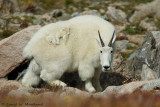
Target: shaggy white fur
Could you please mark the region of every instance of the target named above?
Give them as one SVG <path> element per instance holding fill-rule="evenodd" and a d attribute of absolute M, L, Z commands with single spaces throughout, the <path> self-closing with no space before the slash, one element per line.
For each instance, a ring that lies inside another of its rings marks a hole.
<path fill-rule="evenodd" d="M 49 84 L 54 82 L 54 80 L 57 85 L 57 80 L 62 76 L 64 72 L 72 72 L 78 70 L 79 75 L 82 80 L 86 82 L 85 87 L 87 91 L 91 92 L 95 92 L 96 90 L 100 91 L 101 89 L 100 85 L 99 80 L 100 73 L 105 63 L 109 65 L 106 66 L 111 66 L 112 58 L 112 47 L 109 47 L 108 45 L 113 35 L 114 37 L 112 43 L 113 45 L 116 37 L 116 35 L 112 33 L 115 31 L 114 26 L 110 23 L 97 16 L 87 15 L 83 16 L 79 16 L 66 21 L 62 21 L 50 24 L 45 26 L 39 30 L 27 44 L 23 51 L 23 56 L 28 59 L 33 59 L 29 66 L 25 75 L 22 80 L 22 83 L 27 86 L 38 84 L 40 78 L 49 83 Z M 100 31 L 101 37 L 105 45 L 105 47 L 100 46 L 100 40 L 98 34 L 98 30 Z M 67 84 L 59 81 L 59 85 L 64 86 Z M 94 84 L 92 85 L 92 79 L 94 76 Z M 101 54 L 100 51 L 104 51 L 104 54 Z M 104 61 L 101 60 L 104 59 Z"/>

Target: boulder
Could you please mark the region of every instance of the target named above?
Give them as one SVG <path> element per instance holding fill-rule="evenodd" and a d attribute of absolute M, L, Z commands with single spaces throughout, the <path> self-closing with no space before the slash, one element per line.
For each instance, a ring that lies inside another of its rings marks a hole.
<path fill-rule="evenodd" d="M 135 35 L 127 35 L 127 40 L 129 40 L 131 42 L 135 43 L 139 45 L 143 45 L 142 44 L 146 35 L 141 34 L 137 34 Z"/>
<path fill-rule="evenodd" d="M 134 82 L 130 82 L 130 83 L 119 86 L 110 86 L 106 88 L 103 92 L 95 93 L 94 95 L 98 97 L 104 97 L 108 95 L 113 94 L 119 95 L 128 94 L 141 89 L 142 86 L 148 83 L 150 83 L 150 81 L 138 81 Z"/>
<path fill-rule="evenodd" d="M 5 96 L 6 98 L 6 96 L 9 92 L 13 90 L 17 90 L 18 88 L 22 88 L 23 87 L 22 84 L 16 81 L 11 80 L 7 81 L 9 80 L 0 80 L 0 102 Z"/>
<path fill-rule="evenodd" d="M 149 21 L 149 18 L 146 18 L 140 22 L 140 27 L 141 27 L 146 30 L 149 31 L 153 31 L 157 30 L 157 28 L 154 22 L 155 21 Z"/>
<path fill-rule="evenodd" d="M 142 90 L 143 90 L 147 91 L 160 89 L 160 79 L 158 79 L 153 81 L 152 81 L 144 85 L 141 89 Z"/>
<path fill-rule="evenodd" d="M 127 23 L 127 17 L 126 13 L 119 9 L 117 9 L 114 7 L 110 7 L 112 6 L 108 7 L 108 11 L 106 13 L 107 15 L 106 16 L 110 19 L 114 21 L 116 21 L 120 23 Z"/>
<path fill-rule="evenodd" d="M 3 16 L 7 14 L 8 15 L 11 13 L 18 11 L 19 11 L 18 2 L 18 0 L 0 0 L 0 16 Z"/>
<path fill-rule="evenodd" d="M 115 94 L 119 96 L 120 95 L 128 94 L 132 93 L 136 91 L 145 91 L 143 90 L 147 91 L 151 91 L 160 89 L 160 79 L 156 79 L 158 80 L 143 81 L 139 81 L 131 82 L 130 83 L 119 86 L 110 86 L 106 88 L 103 92 L 99 92 L 94 94 L 95 97 L 105 97 L 111 94 Z"/>
<path fill-rule="evenodd" d="M 123 50 L 127 50 L 128 48 L 132 48 L 136 47 L 136 45 L 132 43 L 128 43 L 130 42 L 127 40 L 118 40 L 114 43 L 116 43 L 116 49 L 119 51 Z"/>
<path fill-rule="evenodd" d="M 151 80 L 158 79 L 158 76 L 156 72 L 151 69 L 145 64 L 143 64 L 142 69 L 141 75 L 141 79 L 142 81 Z"/>
<path fill-rule="evenodd" d="M 160 51 L 160 31 L 151 31 L 151 32 L 147 34 L 146 38 L 145 38 L 143 43 L 141 47 L 131 54 L 129 58 L 128 58 L 126 63 L 128 71 L 130 71 L 132 75 L 132 77 L 137 77 L 137 79 L 141 79 L 141 75 L 140 75 L 142 71 L 143 64 L 146 64 L 151 70 L 155 71 L 155 72 L 159 78 L 160 68 L 160 53 L 159 55 Z M 146 71 L 145 71 L 143 72 L 148 72 Z"/>
<path fill-rule="evenodd" d="M 147 91 L 151 91 L 160 89 L 160 79 L 156 79 L 158 80 L 142 81 L 136 81 L 124 84 L 125 85 L 115 86 L 108 86 L 105 90 L 101 92 L 93 93 L 92 94 L 85 91 L 83 91 L 79 89 L 71 87 L 54 87 L 46 88 L 28 88 L 21 85 L 22 84 L 16 81 L 12 81 L 0 80 L 0 95 L 4 96 L 8 95 L 7 96 L 15 98 L 24 98 L 32 96 L 37 97 L 39 96 L 45 98 L 59 96 L 62 98 L 65 98 L 69 96 L 80 97 L 78 96 L 84 97 L 88 97 L 92 96 L 97 97 L 106 97 L 112 94 L 115 94 L 119 96 L 121 95 L 128 94 L 132 93 L 136 91 L 143 91 L 143 90 Z M 0 98 L 1 100 L 1 96 Z"/>
<path fill-rule="evenodd" d="M 4 77 L 9 73 L 15 69 L 17 67 L 23 62 L 26 60 L 22 57 L 22 51 L 24 47 L 30 39 L 34 34 L 36 32 L 40 29 L 40 28 L 39 24 L 38 26 L 32 26 L 20 31 L 5 39 L 1 41 L 0 42 L 0 77 Z"/>
<path fill-rule="evenodd" d="M 149 3 L 143 4 L 141 4 L 135 7 L 136 11 L 134 13 L 129 19 L 130 22 L 133 23 L 139 22 L 141 20 L 148 15 L 151 15 L 156 18 L 160 19 L 160 10 L 159 12 L 160 8 L 160 5 L 159 7 L 160 3 L 160 0 L 155 0 Z"/>

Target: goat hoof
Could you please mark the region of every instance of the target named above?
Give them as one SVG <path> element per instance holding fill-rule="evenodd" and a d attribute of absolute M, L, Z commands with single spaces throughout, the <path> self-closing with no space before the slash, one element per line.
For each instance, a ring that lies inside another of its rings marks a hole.
<path fill-rule="evenodd" d="M 96 91 L 94 87 L 90 87 L 87 91 L 91 93 L 95 93 Z"/>
<path fill-rule="evenodd" d="M 58 80 L 55 81 L 52 81 L 50 84 L 50 86 L 59 87 L 66 87 L 68 85 L 66 84 L 65 83 Z"/>

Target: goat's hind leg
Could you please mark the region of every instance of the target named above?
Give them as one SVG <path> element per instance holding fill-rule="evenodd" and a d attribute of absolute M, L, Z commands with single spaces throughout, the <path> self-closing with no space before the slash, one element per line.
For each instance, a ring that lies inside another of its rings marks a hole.
<path fill-rule="evenodd" d="M 62 87 L 68 86 L 63 82 L 58 79 L 64 74 L 57 71 L 56 73 L 56 71 L 50 72 L 44 69 L 41 71 L 40 78 L 41 78 L 51 86 L 55 86 Z"/>
<path fill-rule="evenodd" d="M 30 62 L 28 69 L 27 67 L 27 70 L 22 80 L 22 84 L 27 87 L 35 86 L 39 84 L 40 80 L 41 80 L 39 76 L 40 74 L 41 68 L 34 59 Z"/>

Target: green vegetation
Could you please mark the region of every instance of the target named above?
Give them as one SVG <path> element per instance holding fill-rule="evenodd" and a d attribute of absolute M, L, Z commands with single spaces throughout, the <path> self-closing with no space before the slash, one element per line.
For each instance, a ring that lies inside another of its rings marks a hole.
<path fill-rule="evenodd" d="M 146 3 L 154 1 L 152 0 L 111 0 L 109 1 L 117 2 L 121 1 L 134 3 L 138 4 L 142 3 Z"/>
<path fill-rule="evenodd" d="M 2 39 L 8 37 L 13 34 L 15 33 L 15 31 L 9 30 L 5 30 L 2 32 L 0 32 L 0 38 Z"/>
<path fill-rule="evenodd" d="M 145 30 L 138 25 L 128 25 L 130 26 L 126 26 L 126 28 L 124 30 L 125 33 L 130 34 L 140 34 Z"/>
<path fill-rule="evenodd" d="M 74 0 L 65 0 L 65 5 L 67 6 L 71 4 L 73 4 Z"/>
<path fill-rule="evenodd" d="M 121 53 L 121 54 L 124 59 L 125 62 L 127 59 L 128 59 L 131 54 L 132 53 Z"/>

